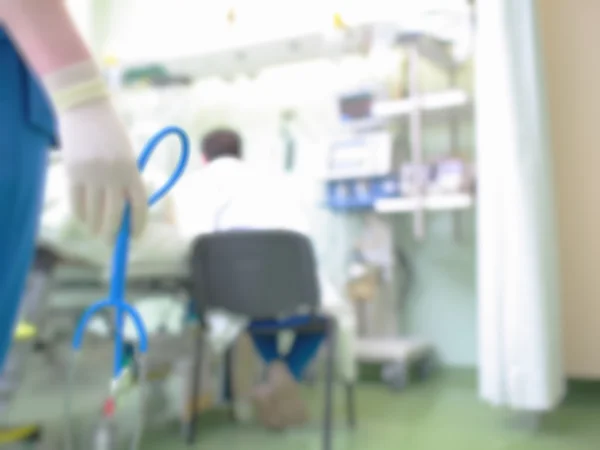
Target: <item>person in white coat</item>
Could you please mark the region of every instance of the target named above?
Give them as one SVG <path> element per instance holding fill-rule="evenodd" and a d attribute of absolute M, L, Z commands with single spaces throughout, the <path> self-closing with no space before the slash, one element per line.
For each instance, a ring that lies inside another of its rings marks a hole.
<path fill-rule="evenodd" d="M 301 203 L 283 176 L 279 176 L 251 167 L 242 160 L 242 141 L 235 131 L 220 128 L 207 134 L 202 141 L 201 150 L 205 165 L 200 173 L 183 180 L 176 195 L 177 214 L 181 233 L 190 238 L 209 233 L 237 230 L 292 230 L 308 236 L 310 232 L 309 223 Z M 297 334 L 289 352 L 285 355 L 279 354 L 277 336 L 251 336 L 257 351 L 269 367 L 267 382 L 257 388 L 254 398 L 254 404 L 258 417 L 265 426 L 276 429 L 300 424 L 307 419 L 307 410 L 300 396 L 298 383 L 322 343 L 324 336 L 309 334 Z M 334 314 L 339 310 L 348 311 L 347 305 L 340 296 L 331 294 L 332 290 L 321 276 L 324 294 L 323 308 Z"/>

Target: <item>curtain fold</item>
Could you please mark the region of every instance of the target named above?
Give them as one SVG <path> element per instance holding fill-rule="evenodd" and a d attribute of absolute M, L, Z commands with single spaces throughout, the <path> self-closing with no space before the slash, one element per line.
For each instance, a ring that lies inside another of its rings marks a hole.
<path fill-rule="evenodd" d="M 564 396 L 564 379 L 561 350 L 557 239 L 552 182 L 552 163 L 548 135 L 543 77 L 541 70 L 535 0 L 489 0 L 478 4 L 478 28 L 475 75 L 479 191 L 478 226 L 479 365 L 480 397 L 493 404 L 520 410 L 545 411 L 554 408 Z"/>

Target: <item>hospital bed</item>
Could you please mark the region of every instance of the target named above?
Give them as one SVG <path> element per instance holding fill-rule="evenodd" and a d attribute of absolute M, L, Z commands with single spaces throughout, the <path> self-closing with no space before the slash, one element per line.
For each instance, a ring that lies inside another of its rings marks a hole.
<path fill-rule="evenodd" d="M 55 310 L 85 308 L 93 301 L 106 296 L 108 281 L 105 269 L 100 267 L 74 261 L 62 260 L 60 266 L 56 270 L 52 287 L 53 293 L 50 303 L 51 307 Z M 187 300 L 185 293 L 187 282 L 187 271 L 182 267 L 165 262 L 164 264 L 148 264 L 138 266 L 136 271 L 130 274 L 127 285 L 128 297 L 134 300 L 147 298 L 158 297 L 165 295 L 183 301 Z"/>
<path fill-rule="evenodd" d="M 106 297 L 109 283 L 109 271 L 112 258 L 112 249 L 102 240 L 91 235 L 73 216 L 67 196 L 66 173 L 58 157 L 54 158 L 49 168 L 43 211 L 37 246 L 53 256 L 55 262 L 47 288 L 51 293 L 47 301 L 49 317 L 58 318 L 51 323 L 56 326 L 49 334 L 71 336 L 76 322 L 82 312 L 95 301 Z M 168 323 L 161 323 L 154 314 L 147 315 L 149 309 L 164 310 L 164 303 L 179 303 L 179 308 L 188 301 L 187 290 L 187 242 L 179 234 L 173 222 L 171 201 L 168 197 L 150 209 L 147 228 L 142 236 L 132 242 L 129 257 L 127 284 L 127 301 L 140 302 L 138 306 L 150 334 L 161 336 L 150 345 L 155 352 L 172 355 L 185 353 L 186 346 L 176 341 L 182 333 L 181 324 L 183 317 L 175 317 Z M 89 334 L 107 338 L 112 335 L 112 319 L 107 312 L 102 319 L 92 321 Z M 144 180 L 149 193 L 162 186 L 165 178 L 153 171 L 144 171 Z M 163 351 L 165 347 L 182 348 L 181 352 Z M 149 303 L 159 305 L 149 307 Z"/>
<path fill-rule="evenodd" d="M 32 271 L 21 311 L 21 329 L 25 328 L 30 331 L 28 339 L 16 340 L 10 353 L 7 370 L 0 378 L 0 407 L 9 408 L 21 384 L 32 350 L 38 349 L 45 353 L 52 353 L 57 348 L 69 343 L 76 322 L 82 313 L 91 303 L 107 295 L 107 279 L 104 269 L 80 260 L 66 259 L 47 247 L 38 246 Z M 184 378 L 184 384 L 191 384 L 186 378 L 192 375 L 191 366 L 184 361 L 193 359 L 193 345 L 200 331 L 195 323 L 185 323 L 184 313 L 169 316 L 163 312 L 167 301 L 181 304 L 180 312 L 185 310 L 188 277 L 183 270 L 174 270 L 172 265 L 163 267 L 147 264 L 138 265 L 128 284 L 129 301 L 139 301 L 136 306 L 142 315 L 150 308 L 160 303 L 159 317 L 168 319 L 161 322 L 153 321 L 153 317 L 145 317 L 149 338 L 147 401 L 149 415 L 164 412 L 166 404 L 172 402 L 173 397 L 168 394 L 170 381 L 173 376 Z M 84 372 L 87 368 L 97 367 L 97 359 L 110 360 L 112 328 L 113 317 L 107 312 L 103 321 L 92 323 L 89 334 L 93 342 L 86 346 L 79 364 Z M 202 394 L 203 403 L 201 409 L 217 406 L 221 401 L 219 381 L 221 376 L 216 357 L 207 354 L 207 366 L 202 375 L 213 379 Z M 188 391 L 184 390 L 173 406 L 180 412 L 182 419 L 187 413 Z M 131 336 L 126 325 L 125 334 L 126 342 L 135 345 Z M 36 427 L 26 427 L 27 432 L 31 435 L 38 431 Z M 59 319 L 58 325 L 53 318 Z"/>
<path fill-rule="evenodd" d="M 107 269 L 89 260 L 67 257 L 54 249 L 40 243 L 37 250 L 35 261 L 22 316 L 27 323 L 31 323 L 40 331 L 24 342 L 16 342 L 12 349 L 8 371 L 0 379 L 0 400 L 8 407 L 23 378 L 27 358 L 35 347 L 47 352 L 69 340 L 72 334 L 74 325 L 82 311 L 92 303 L 106 295 L 108 283 Z M 173 401 L 173 397 L 169 394 L 168 381 L 174 376 L 180 379 L 183 390 L 173 406 L 178 410 L 184 427 L 194 409 L 199 412 L 222 405 L 232 406 L 229 402 L 237 399 L 229 397 L 224 387 L 227 380 L 224 372 L 230 365 L 230 352 L 224 354 L 216 349 L 215 338 L 206 340 L 196 323 L 174 336 L 168 334 L 171 324 L 165 323 L 163 332 L 160 325 L 149 323 L 147 327 L 150 333 L 150 381 L 147 405 L 161 405 L 160 408 L 149 406 L 149 410 L 165 410 L 164 405 Z M 189 298 L 189 271 L 186 257 L 182 255 L 162 261 L 138 261 L 132 265 L 128 285 L 128 299 L 134 302 L 139 298 L 138 309 L 144 317 L 143 306 L 153 302 L 159 303 L 167 297 L 172 301 L 185 306 Z M 203 347 L 203 358 L 200 372 L 191 365 L 195 355 L 194 346 L 199 337 L 208 342 Z M 344 345 L 345 337 L 340 335 L 339 350 L 345 360 L 354 360 L 353 351 Z M 196 376 L 202 379 L 204 388 L 198 397 L 191 394 Z M 53 327 L 53 316 L 65 321 L 51 332 L 48 340 L 45 326 Z M 101 332 L 97 333 L 100 339 L 94 339 L 95 343 L 104 341 L 107 345 L 112 333 Z M 22 428 L 29 436 L 37 437 L 39 428 L 33 426 Z M 94 363 L 99 353 L 89 352 L 88 361 Z M 107 314 L 105 324 L 112 324 L 112 317 Z M 344 378 L 355 377 L 352 373 L 345 372 Z M 174 321 L 181 323 L 183 318 L 179 315 Z M 58 343 L 52 340 L 58 334 Z"/>

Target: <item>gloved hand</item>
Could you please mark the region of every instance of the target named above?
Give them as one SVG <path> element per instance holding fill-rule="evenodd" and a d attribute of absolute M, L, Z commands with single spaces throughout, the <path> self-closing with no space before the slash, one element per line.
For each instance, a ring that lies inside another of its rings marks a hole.
<path fill-rule="evenodd" d="M 131 202 L 132 233 L 135 237 L 142 232 L 146 222 L 147 208 L 147 197 L 143 183 L 136 165 L 135 156 L 129 139 L 111 104 L 107 99 L 86 104 L 67 111 L 60 115 L 60 141 L 69 180 L 71 198 L 74 214 L 87 225 L 93 233 L 108 237 L 114 236 L 119 227 L 126 202 Z"/>
<path fill-rule="evenodd" d="M 135 155 L 125 129 L 117 115 L 95 65 L 89 61 L 62 70 L 43 78 L 44 83 L 56 106 L 60 128 L 60 145 L 70 184 L 70 194 L 74 213 L 97 235 L 112 239 L 118 230 L 126 203 L 131 205 L 131 228 L 133 236 L 138 236 L 144 229 L 147 218 L 147 194 L 136 164 Z"/>

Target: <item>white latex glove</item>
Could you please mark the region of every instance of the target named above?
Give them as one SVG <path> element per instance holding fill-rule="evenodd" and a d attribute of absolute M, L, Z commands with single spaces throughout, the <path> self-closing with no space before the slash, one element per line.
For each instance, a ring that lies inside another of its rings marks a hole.
<path fill-rule="evenodd" d="M 121 223 L 123 211 L 128 201 L 131 206 L 131 228 L 133 236 L 138 236 L 144 229 L 147 218 L 147 197 L 141 176 L 137 168 L 134 151 L 125 129 L 108 97 L 90 89 L 81 89 L 75 101 L 71 101 L 68 107 L 58 108 L 60 129 L 60 146 L 69 179 L 71 200 L 74 214 L 87 225 L 93 233 L 111 239 L 115 236 Z M 93 63 L 82 63 L 54 74 L 43 79 L 51 95 L 56 94 L 80 85 L 85 86 L 91 80 L 99 81 L 98 71 Z"/>
<path fill-rule="evenodd" d="M 132 233 L 135 237 L 142 232 L 146 222 L 147 210 L 147 197 L 141 177 L 136 165 L 135 156 L 129 139 L 110 102 L 106 100 L 84 105 L 63 113 L 60 118 L 60 130 L 61 148 L 70 182 L 70 192 L 74 213 L 95 233 L 104 236 L 114 236 L 120 224 L 127 200 L 131 203 Z"/>

